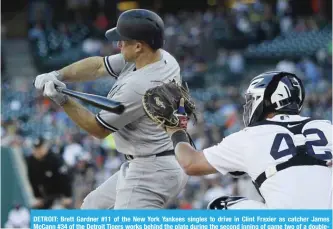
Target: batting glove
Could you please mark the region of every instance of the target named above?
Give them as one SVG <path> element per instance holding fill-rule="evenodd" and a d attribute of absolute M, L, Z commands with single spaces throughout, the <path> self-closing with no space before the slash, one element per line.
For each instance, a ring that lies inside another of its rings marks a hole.
<path fill-rule="evenodd" d="M 56 87 L 61 88 L 66 88 L 66 85 L 60 81 L 58 80 L 54 80 L 56 81 L 50 81 L 46 82 L 44 87 L 43 94 L 43 95 L 48 97 L 60 106 L 63 106 L 68 100 L 68 96 L 61 93 L 57 91 Z"/>
<path fill-rule="evenodd" d="M 52 72 L 39 75 L 35 78 L 34 84 L 35 88 L 39 90 L 43 90 L 45 85 L 47 82 L 61 80 L 62 77 L 61 77 L 60 73 L 56 71 L 52 71 Z"/>

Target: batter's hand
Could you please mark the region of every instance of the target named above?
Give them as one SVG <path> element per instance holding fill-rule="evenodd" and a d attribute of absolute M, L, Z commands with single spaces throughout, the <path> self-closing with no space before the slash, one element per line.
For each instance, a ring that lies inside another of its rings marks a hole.
<path fill-rule="evenodd" d="M 55 87 L 64 88 L 66 88 L 66 85 L 60 81 L 58 80 L 54 80 L 56 81 L 50 81 L 46 82 L 44 87 L 43 94 L 43 95 L 48 97 L 54 101 L 56 103 L 61 106 L 65 104 L 68 100 L 68 96 L 58 92 Z"/>
<path fill-rule="evenodd" d="M 39 75 L 35 78 L 34 83 L 35 88 L 39 90 L 43 90 L 45 85 L 47 82 L 60 80 L 60 74 L 56 71 L 52 71 L 52 72 Z"/>

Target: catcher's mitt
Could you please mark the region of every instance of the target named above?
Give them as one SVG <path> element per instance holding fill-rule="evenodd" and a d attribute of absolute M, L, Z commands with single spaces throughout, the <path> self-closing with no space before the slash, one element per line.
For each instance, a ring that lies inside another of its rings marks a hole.
<path fill-rule="evenodd" d="M 147 90 L 142 99 L 144 109 L 146 114 L 157 124 L 164 127 L 173 128 L 182 127 L 180 119 L 180 116 L 184 117 L 185 114 L 188 119 L 192 118 L 196 121 L 195 109 L 195 105 L 190 96 L 188 87 L 186 88 L 174 81 L 167 83 L 163 83 L 159 86 Z M 179 114 L 178 107 L 182 98 L 184 103 L 185 113 Z"/>

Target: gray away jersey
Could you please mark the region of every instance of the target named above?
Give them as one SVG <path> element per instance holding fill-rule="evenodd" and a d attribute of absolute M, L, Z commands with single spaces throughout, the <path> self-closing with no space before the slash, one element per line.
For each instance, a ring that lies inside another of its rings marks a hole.
<path fill-rule="evenodd" d="M 174 79 L 179 82 L 181 81 L 180 74 L 180 69 L 179 65 L 173 56 L 164 50 L 160 49 L 161 53 L 161 60 L 137 70 L 134 63 L 126 63 L 121 53 L 120 54 L 104 57 L 104 63 L 110 75 L 117 79 L 107 97 L 113 100 L 118 101 L 124 104 L 126 108 L 124 113 L 120 115 L 114 114 L 103 110 L 96 115 L 97 121 L 106 128 L 114 132 L 113 134 L 118 151 L 124 154 L 128 154 L 136 156 L 144 156 L 157 154 L 164 151 L 174 149 L 169 137 L 163 129 L 150 120 L 144 112 L 142 104 L 142 96 L 148 89 L 156 86 L 161 83 L 154 82 L 152 81 L 168 82 Z"/>

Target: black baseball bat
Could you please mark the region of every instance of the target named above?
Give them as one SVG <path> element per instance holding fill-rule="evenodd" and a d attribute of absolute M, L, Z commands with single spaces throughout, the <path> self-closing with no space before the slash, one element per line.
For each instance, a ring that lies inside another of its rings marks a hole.
<path fill-rule="evenodd" d="M 103 110 L 118 114 L 122 114 L 125 110 L 125 106 L 119 102 L 111 100 L 105 97 L 100 96 L 81 92 L 76 91 L 65 88 L 61 88 L 56 86 L 56 90 L 59 92 L 75 98 L 76 98 Z"/>

